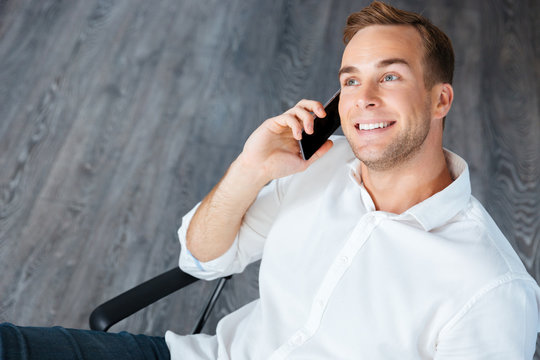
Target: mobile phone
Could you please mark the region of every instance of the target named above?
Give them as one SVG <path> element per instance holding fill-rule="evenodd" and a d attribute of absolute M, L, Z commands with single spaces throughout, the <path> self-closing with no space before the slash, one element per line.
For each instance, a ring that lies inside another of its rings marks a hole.
<path fill-rule="evenodd" d="M 326 141 L 340 126 L 340 119 L 338 109 L 340 90 L 338 90 L 327 102 L 324 107 L 327 117 L 321 118 L 316 117 L 314 121 L 314 130 L 312 134 L 308 134 L 303 130 L 302 138 L 299 142 L 303 160 L 308 160 Z"/>

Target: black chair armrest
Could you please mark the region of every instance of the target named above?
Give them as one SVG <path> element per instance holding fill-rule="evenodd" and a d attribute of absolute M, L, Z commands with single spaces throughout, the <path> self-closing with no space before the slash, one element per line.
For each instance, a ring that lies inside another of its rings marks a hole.
<path fill-rule="evenodd" d="M 97 307 L 90 316 L 89 322 L 91 330 L 107 331 L 110 327 L 147 306 L 192 283 L 198 280 L 198 279 L 184 272 L 177 267 L 159 275 L 121 294 Z"/>

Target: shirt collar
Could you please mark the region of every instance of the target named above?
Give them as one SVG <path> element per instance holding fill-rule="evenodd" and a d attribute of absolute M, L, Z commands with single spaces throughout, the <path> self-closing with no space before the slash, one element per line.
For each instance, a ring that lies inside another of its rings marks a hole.
<path fill-rule="evenodd" d="M 346 163 L 350 169 L 349 176 L 350 179 L 355 185 L 360 187 L 360 196 L 364 206 L 366 210 L 370 212 L 372 211 L 376 211 L 375 206 L 373 200 L 367 190 L 364 186 L 361 179 L 360 164 L 360 160 L 354 157 Z"/>
<path fill-rule="evenodd" d="M 453 217 L 466 207 L 470 199 L 471 194 L 471 190 L 468 165 L 461 157 L 446 149 L 444 149 L 445 158 L 451 175 L 454 181 L 444 189 L 425 200 L 415 205 L 402 214 L 397 216 L 399 218 L 414 218 L 427 232 L 446 223 Z M 362 184 L 360 176 L 360 160 L 354 158 L 347 163 L 351 170 L 350 175 L 353 180 L 362 187 L 362 199 L 368 211 L 375 211 L 374 204 L 369 194 Z"/>
<path fill-rule="evenodd" d="M 405 212 L 412 215 L 423 227 L 427 232 L 446 223 L 466 207 L 471 197 L 471 189 L 468 165 L 463 159 L 451 151 L 444 149 L 444 152 L 448 168 L 454 181 L 444 189 L 412 207 Z"/>

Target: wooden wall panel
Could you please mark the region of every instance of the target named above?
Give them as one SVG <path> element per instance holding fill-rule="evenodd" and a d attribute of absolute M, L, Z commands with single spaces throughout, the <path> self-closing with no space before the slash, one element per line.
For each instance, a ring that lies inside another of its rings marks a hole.
<path fill-rule="evenodd" d="M 342 51 L 341 32 L 347 14 L 366 6 L 370 1 L 192 1 L 92 0 L 63 2 L 54 0 L 8 0 L 0 2 L 0 239 L 0 320 L 25 325 L 59 325 L 85 328 L 91 308 L 115 294 L 177 264 L 179 246 L 175 235 L 182 216 L 210 190 L 239 152 L 245 139 L 264 119 L 284 111 L 302 98 L 326 99 L 338 86 L 337 75 Z M 540 2 L 533 0 L 452 1 L 396 0 L 392 4 L 424 13 L 449 34 L 456 50 L 455 102 L 445 128 L 445 145 L 469 160 L 474 193 L 488 209 L 536 279 L 540 279 L 540 133 L 539 102 Z M 199 311 L 200 298 L 211 291 L 213 283 L 198 283 L 183 294 L 176 294 L 114 327 L 118 329 L 160 335 L 167 329 L 187 333 Z M 211 333 L 219 317 L 257 296 L 257 263 L 229 283 L 206 330 Z"/>

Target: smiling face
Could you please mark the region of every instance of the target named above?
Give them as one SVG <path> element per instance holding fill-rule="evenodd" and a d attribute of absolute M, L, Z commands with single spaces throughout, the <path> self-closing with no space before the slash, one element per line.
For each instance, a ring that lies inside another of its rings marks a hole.
<path fill-rule="evenodd" d="M 424 50 L 420 36 L 417 30 L 411 26 L 403 25 L 373 25 L 358 31 L 347 45 L 343 55 L 339 79 L 341 84 L 339 111 L 343 131 L 351 146 L 355 155 L 369 168 L 375 170 L 387 170 L 405 162 L 421 150 L 430 131 L 433 117 L 432 105 L 437 99 L 436 94 L 437 86 L 426 90 L 424 79 Z"/>

